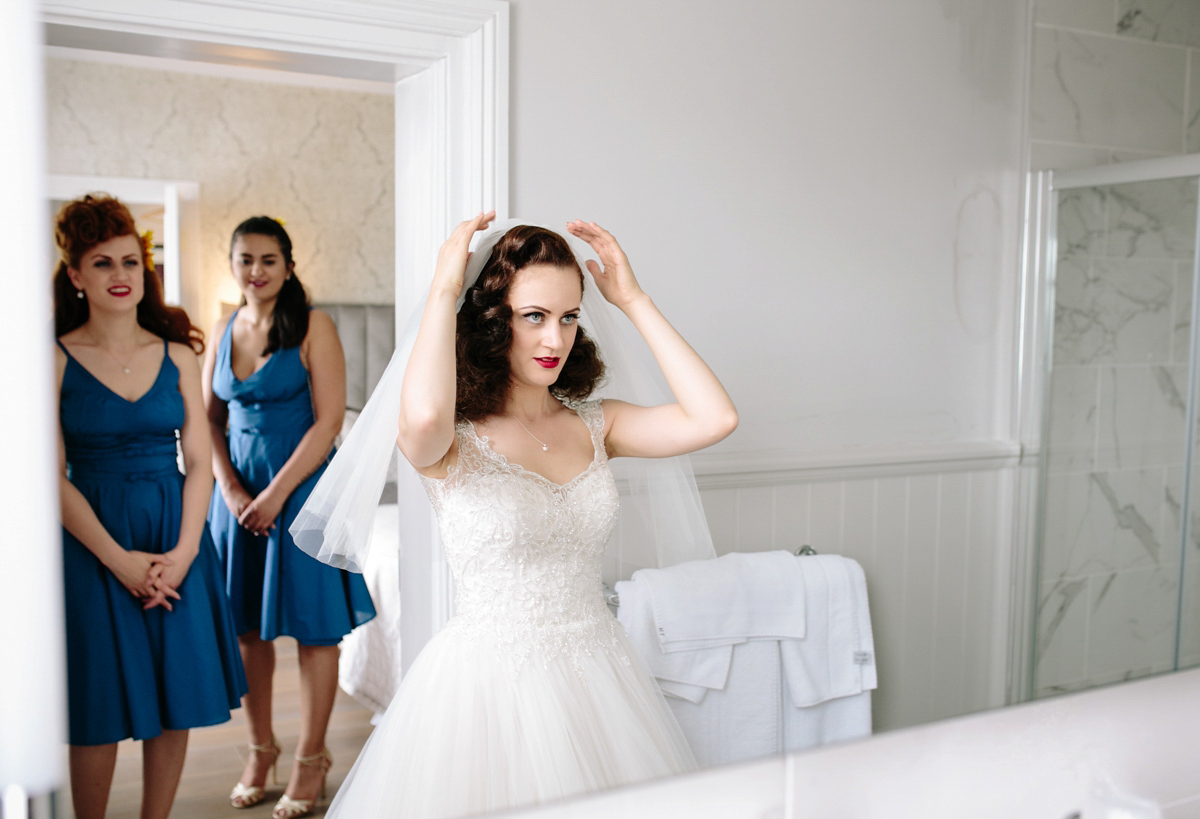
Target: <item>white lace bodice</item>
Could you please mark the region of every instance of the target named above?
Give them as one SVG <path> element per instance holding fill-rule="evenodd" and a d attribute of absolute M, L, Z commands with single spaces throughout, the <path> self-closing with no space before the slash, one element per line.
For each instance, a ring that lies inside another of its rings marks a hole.
<path fill-rule="evenodd" d="M 617 518 L 618 494 L 607 460 L 603 437 L 603 413 L 599 401 L 571 405 L 591 432 L 595 458 L 585 470 L 566 484 L 558 485 L 496 453 L 468 421 L 457 426 L 457 460 L 446 479 L 421 478 L 436 512 L 444 550 L 456 585 L 456 613 L 445 629 L 499 646 L 516 672 L 531 655 L 545 658 L 574 657 L 611 647 L 619 626 L 602 599 L 601 567 L 604 550 Z"/>

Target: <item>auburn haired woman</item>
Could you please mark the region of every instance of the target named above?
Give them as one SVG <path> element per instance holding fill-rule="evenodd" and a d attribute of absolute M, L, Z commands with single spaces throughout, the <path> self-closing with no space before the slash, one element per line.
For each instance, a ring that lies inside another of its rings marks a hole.
<path fill-rule="evenodd" d="M 197 353 L 203 350 L 202 336 L 181 308 L 166 307 L 146 242 L 139 236 L 129 209 L 115 199 L 98 193 L 67 204 L 57 216 L 56 239 L 62 257 L 54 277 L 57 376 L 60 389 L 60 446 L 71 784 L 76 817 L 104 817 L 120 739 L 143 739 L 144 772 L 142 818 L 168 817 L 184 762 L 189 728 L 226 722 L 246 688 L 231 616 L 221 583 L 220 565 L 204 521 L 213 483 Z"/>

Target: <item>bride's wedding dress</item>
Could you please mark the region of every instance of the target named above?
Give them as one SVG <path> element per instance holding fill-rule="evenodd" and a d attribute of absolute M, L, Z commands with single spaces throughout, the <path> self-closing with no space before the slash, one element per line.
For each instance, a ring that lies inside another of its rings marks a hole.
<path fill-rule="evenodd" d="M 456 614 L 421 652 L 336 796 L 326 816 L 350 819 L 455 817 L 534 803 L 695 769 L 695 761 L 656 684 L 602 599 L 601 564 L 605 543 L 616 522 L 619 496 L 604 453 L 602 408 L 597 401 L 572 406 L 590 430 L 595 456 L 584 471 L 562 486 L 506 460 L 466 422 L 457 427 L 458 460 L 445 480 L 422 478 L 438 517 L 443 546 L 456 583 Z"/>

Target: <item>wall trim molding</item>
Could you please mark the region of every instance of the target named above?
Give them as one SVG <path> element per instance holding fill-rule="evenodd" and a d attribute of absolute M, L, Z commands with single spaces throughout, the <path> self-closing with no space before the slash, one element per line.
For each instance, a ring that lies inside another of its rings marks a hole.
<path fill-rule="evenodd" d="M 883 448 L 859 451 L 813 452 L 772 450 L 751 452 L 703 453 L 691 456 L 697 484 L 702 489 L 721 489 L 842 480 L 864 480 L 885 477 L 1003 469 L 1016 466 L 1022 461 L 1022 448 L 1017 441 L 988 440 Z"/>

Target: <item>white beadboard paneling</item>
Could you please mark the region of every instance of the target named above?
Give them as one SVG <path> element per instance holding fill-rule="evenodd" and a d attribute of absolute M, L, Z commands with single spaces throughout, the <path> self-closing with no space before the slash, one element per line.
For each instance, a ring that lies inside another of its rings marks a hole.
<path fill-rule="evenodd" d="M 909 479 L 909 500 L 907 546 L 905 557 L 903 611 L 904 615 L 903 652 L 898 680 L 903 692 L 907 715 L 919 724 L 929 721 L 934 717 L 932 698 L 933 684 L 934 635 L 936 631 L 935 587 L 939 520 L 939 495 L 942 476 L 917 476 Z"/>
<path fill-rule="evenodd" d="M 843 481 L 827 483 L 817 483 L 810 486 L 811 499 L 810 506 L 811 521 L 810 526 L 810 544 L 819 552 L 840 554 L 842 549 L 843 493 Z"/>
<path fill-rule="evenodd" d="M 810 494 L 810 484 L 789 483 L 773 486 L 776 519 L 774 529 L 775 548 L 794 550 L 799 546 L 811 543 L 809 520 Z"/>
<path fill-rule="evenodd" d="M 970 711 L 1002 705 L 1005 687 L 1003 670 L 1008 651 L 1008 601 L 1011 590 L 1011 550 L 1005 542 L 1010 530 L 1000 524 L 1002 520 L 1011 519 L 1011 488 L 1016 480 L 1016 470 L 973 472 L 970 480 L 968 538 L 968 557 L 964 570 L 965 593 L 962 612 L 965 640 L 962 671 L 965 707 Z"/>
<path fill-rule="evenodd" d="M 1008 586 L 1009 551 L 1002 542 L 1008 530 L 1000 525 L 1011 499 L 1003 490 L 1012 483 L 1013 466 L 964 471 L 951 461 L 944 472 L 934 472 L 924 462 L 914 466 L 914 474 L 895 476 L 893 463 L 879 464 L 877 477 L 865 476 L 870 467 L 855 466 L 853 479 L 838 477 L 800 482 L 784 480 L 768 486 L 761 476 L 750 476 L 743 484 L 701 490 L 718 554 L 774 548 L 793 550 L 806 542 L 822 553 L 839 554 L 859 561 L 867 577 L 880 681 L 873 703 L 876 730 L 894 729 L 1002 705 L 1006 650 L 1007 626 L 1006 606 L 997 606 L 996 596 Z"/>
<path fill-rule="evenodd" d="M 736 535 L 734 548 L 739 551 L 767 551 L 774 548 L 774 491 L 772 487 L 755 486 L 735 490 L 737 512 Z"/>
<path fill-rule="evenodd" d="M 737 550 L 738 516 L 737 500 L 739 489 L 708 489 L 701 491 L 701 498 L 715 549 L 719 556 Z"/>
<path fill-rule="evenodd" d="M 877 480 L 854 480 L 843 483 L 844 491 L 842 542 L 840 553 L 858 561 L 868 578 L 874 574 L 877 532 L 876 526 L 877 510 Z"/>
<path fill-rule="evenodd" d="M 969 541 L 971 473 L 942 475 L 939 502 L 939 521 L 934 582 L 935 621 L 932 644 L 933 651 L 932 712 L 939 717 L 958 715 L 972 710 L 967 702 L 964 684 L 965 661 L 969 650 L 965 636 L 967 600 L 966 574 L 970 555 Z"/>
<path fill-rule="evenodd" d="M 877 481 L 877 539 L 875 571 L 867 577 L 876 649 L 879 688 L 872 699 L 876 730 L 886 730 L 913 724 L 918 720 L 908 718 L 899 671 L 904 654 L 905 614 L 904 578 L 907 546 L 908 478 L 888 478 Z"/>

